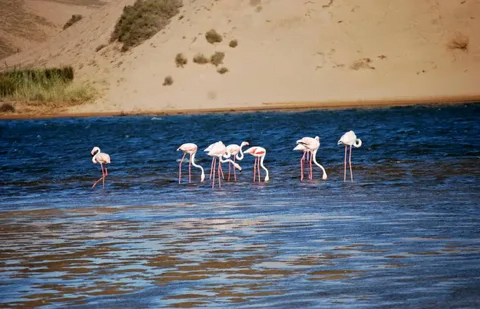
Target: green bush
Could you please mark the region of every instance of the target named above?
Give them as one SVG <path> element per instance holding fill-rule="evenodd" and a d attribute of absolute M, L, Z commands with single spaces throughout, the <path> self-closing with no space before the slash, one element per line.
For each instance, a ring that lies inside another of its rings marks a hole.
<path fill-rule="evenodd" d="M 225 56 L 225 53 L 221 52 L 214 52 L 216 53 L 212 55 L 210 59 L 210 61 L 213 65 L 218 66 L 218 65 L 223 63 L 223 60 Z"/>
<path fill-rule="evenodd" d="M 125 6 L 121 15 L 116 24 L 111 37 L 111 42 L 118 41 L 123 43 L 122 51 L 125 51 L 140 44 L 153 36 L 165 27 L 169 23 L 171 18 L 179 13 L 179 8 L 183 5 L 181 0 L 138 0 L 131 6 Z"/>
<path fill-rule="evenodd" d="M 217 43 L 223 42 L 221 41 L 223 40 L 222 36 L 213 29 L 212 29 L 206 33 L 205 36 L 207 41 L 212 44 Z"/>
<path fill-rule="evenodd" d="M 203 54 L 199 53 L 198 54 L 194 56 L 193 61 L 194 63 L 201 64 L 205 64 L 209 62 L 208 58 L 206 58 Z"/>

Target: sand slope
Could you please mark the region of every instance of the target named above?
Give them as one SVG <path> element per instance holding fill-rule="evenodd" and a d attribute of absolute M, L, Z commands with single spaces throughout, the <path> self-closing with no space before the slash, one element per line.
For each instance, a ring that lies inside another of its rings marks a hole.
<path fill-rule="evenodd" d="M 164 111 L 182 109 L 256 107 L 285 102 L 314 102 L 455 96 L 480 96 L 480 35 L 480 0 L 364 0 L 357 2 L 342 0 L 309 1 L 305 0 L 203 0 L 185 0 L 180 14 L 183 18 L 174 18 L 167 28 L 143 44 L 123 54 L 118 51 L 118 45 L 112 44 L 96 52 L 96 47 L 107 42 L 124 5 L 133 3 L 133 0 L 113 0 L 80 22 L 35 49 L 6 58 L 8 64 L 74 65 L 80 78 L 94 81 L 102 95 L 95 103 L 72 108 L 70 112 L 135 111 Z M 192 57 L 199 52 L 209 56 L 216 51 L 225 52 L 224 66 L 230 70 L 224 74 L 217 73 L 217 68 L 211 64 L 200 65 L 192 62 Z M 449 41 L 458 36 L 468 37 L 468 50 L 448 49 Z M 225 41 L 212 45 L 205 40 L 205 32 L 213 28 L 223 35 Z M 177 67 L 173 58 L 181 51 L 189 60 L 184 68 Z M 166 75 L 171 75 L 174 81 L 172 86 L 161 86 Z M 228 46 L 230 39 L 238 39 L 238 45 L 235 49 Z"/>

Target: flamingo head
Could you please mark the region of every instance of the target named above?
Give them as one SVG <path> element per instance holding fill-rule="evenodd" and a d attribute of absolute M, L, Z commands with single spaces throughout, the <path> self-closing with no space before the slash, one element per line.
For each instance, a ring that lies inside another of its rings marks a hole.
<path fill-rule="evenodd" d="M 242 169 L 240 165 L 238 163 L 234 163 L 234 167 L 241 171 Z"/>
<path fill-rule="evenodd" d="M 91 150 L 91 154 L 93 157 L 96 153 L 100 152 L 100 148 L 96 146 Z"/>
<path fill-rule="evenodd" d="M 243 141 L 240 146 L 241 147 L 250 145 L 249 144 L 249 142 L 245 141 Z"/>
<path fill-rule="evenodd" d="M 205 175 L 203 172 L 201 175 L 201 181 L 202 183 L 205 179 Z"/>
<path fill-rule="evenodd" d="M 270 180 L 268 175 L 267 175 L 264 180 L 264 182 L 268 182 Z"/>

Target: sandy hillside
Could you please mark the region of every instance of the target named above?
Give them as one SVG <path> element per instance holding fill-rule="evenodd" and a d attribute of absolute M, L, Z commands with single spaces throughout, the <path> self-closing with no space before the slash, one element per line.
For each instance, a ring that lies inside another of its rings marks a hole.
<path fill-rule="evenodd" d="M 75 14 L 79 14 L 83 16 L 87 16 L 107 2 L 97 0 L 3 0 L 0 3 L 0 12 L 2 12 L 2 17 L 0 20 L 0 59 L 4 58 L 20 51 L 29 50 L 36 47 L 40 43 L 44 42 L 53 37 L 63 30 L 65 23 Z"/>
<path fill-rule="evenodd" d="M 89 16 L 38 47 L 6 58 L 8 65 L 21 64 L 54 65 L 73 64 L 80 79 L 94 81 L 102 96 L 94 103 L 72 108 L 72 112 L 145 111 L 165 111 L 179 109 L 229 108 L 267 106 L 284 102 L 317 102 L 408 98 L 417 99 L 445 96 L 480 96 L 480 35 L 480 0 L 364 0 L 357 2 L 342 0 L 309 1 L 305 0 L 185 0 L 180 13 L 164 30 L 143 44 L 125 53 L 120 53 L 118 45 L 112 44 L 96 52 L 97 46 L 107 43 L 115 23 L 125 4 L 132 4 L 134 0 L 113 0 L 93 13 Z M 212 64 L 195 64 L 192 59 L 198 52 L 210 57 L 216 51 L 225 52 L 224 67 L 229 68 L 227 73 L 220 75 Z M 213 28 L 223 35 L 223 42 L 212 45 L 205 40 L 205 32 Z M 184 53 L 189 62 L 182 68 L 177 67 L 174 60 L 177 53 Z M 166 75 L 171 75 L 175 83 L 169 86 L 162 85 Z M 469 44 L 463 49 L 455 48 L 451 43 L 455 41 Z M 238 39 L 238 46 L 233 48 L 228 45 L 231 39 Z"/>

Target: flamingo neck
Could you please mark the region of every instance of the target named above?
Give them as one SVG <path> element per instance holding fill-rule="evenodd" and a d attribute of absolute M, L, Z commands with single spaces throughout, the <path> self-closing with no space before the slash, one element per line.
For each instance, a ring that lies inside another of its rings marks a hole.
<path fill-rule="evenodd" d="M 97 163 L 97 159 L 96 159 L 98 155 L 100 152 L 100 148 L 98 148 L 97 152 L 93 155 L 92 160 L 93 163 Z"/>
<path fill-rule="evenodd" d="M 201 176 L 202 182 L 205 176 L 203 167 L 202 167 L 199 165 L 195 163 L 195 158 L 196 152 L 194 152 L 191 156 L 191 162 L 193 166 L 201 169 L 201 174 L 202 172 Z"/>
<path fill-rule="evenodd" d="M 322 179 L 325 180 L 327 179 L 327 175 L 325 170 L 323 166 L 319 164 L 316 160 L 316 156 L 317 150 L 316 150 L 312 153 L 313 159 L 314 164 L 318 166 L 322 171 L 323 172 Z"/>
<path fill-rule="evenodd" d="M 260 163 L 260 165 L 266 172 L 265 180 L 263 181 L 268 182 L 269 180 L 269 173 L 268 169 L 264 166 L 263 162 L 264 162 L 265 155 L 264 154 L 261 158 Z"/>
<path fill-rule="evenodd" d="M 240 156 L 237 154 L 236 156 L 237 160 L 243 160 L 244 156 L 244 154 L 242 150 L 242 149 L 245 145 L 242 144 L 240 147 L 239 154 L 240 152 Z"/>

